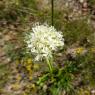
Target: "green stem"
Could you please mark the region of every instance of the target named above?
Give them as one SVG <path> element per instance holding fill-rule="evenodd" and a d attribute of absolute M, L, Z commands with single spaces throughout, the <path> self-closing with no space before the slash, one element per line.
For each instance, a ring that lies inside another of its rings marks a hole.
<path fill-rule="evenodd" d="M 54 0 L 51 0 L 51 22 L 53 27 L 54 22 L 53 17 L 54 19 Z"/>
<path fill-rule="evenodd" d="M 51 73 L 52 75 L 53 69 L 52 64 L 48 58 L 46 58 L 46 61 L 49 67 Z"/>
<path fill-rule="evenodd" d="M 45 80 L 49 75 L 49 73 L 44 75 L 39 79 L 40 80 L 36 83 L 39 84 L 40 84 L 40 83 L 45 81 Z"/>

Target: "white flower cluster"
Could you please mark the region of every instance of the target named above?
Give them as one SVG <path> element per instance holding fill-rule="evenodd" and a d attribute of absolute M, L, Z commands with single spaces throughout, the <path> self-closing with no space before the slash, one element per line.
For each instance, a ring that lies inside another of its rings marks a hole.
<path fill-rule="evenodd" d="M 52 57 L 52 51 L 57 51 L 60 46 L 62 48 L 64 45 L 64 39 L 62 34 L 60 33 L 62 32 L 57 32 L 57 31 L 53 26 L 49 27 L 48 25 L 38 25 L 40 24 L 36 25 L 32 28 L 32 32 L 28 35 L 27 34 L 27 38 L 26 42 L 28 46 L 28 47 L 31 51 L 32 54 L 36 55 L 35 61 L 36 60 L 40 60 L 45 57 Z"/>

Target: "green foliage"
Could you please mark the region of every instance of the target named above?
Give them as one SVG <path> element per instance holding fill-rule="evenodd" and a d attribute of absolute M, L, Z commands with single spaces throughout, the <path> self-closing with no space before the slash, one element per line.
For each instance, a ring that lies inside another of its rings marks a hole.
<path fill-rule="evenodd" d="M 69 64 L 69 62 L 67 62 L 65 66 L 62 68 L 58 68 L 60 69 L 55 68 L 53 71 L 53 72 L 52 76 L 50 72 L 49 74 L 48 72 L 45 74 L 40 78 L 39 79 L 37 83 L 37 85 L 41 87 L 42 88 L 43 88 L 45 84 L 47 87 L 47 89 L 45 89 L 49 92 L 47 93 L 50 93 L 50 95 L 59 95 L 59 92 L 60 94 L 63 90 L 64 91 L 69 93 L 70 91 L 74 92 L 71 90 L 75 89 L 73 87 L 72 81 L 74 77 L 72 73 L 75 68 L 72 68 L 72 65 L 74 64 Z"/>
<path fill-rule="evenodd" d="M 65 92 L 63 93 L 67 93 L 67 95 L 77 95 L 76 92 L 79 89 L 77 85 L 80 85 L 80 87 L 84 86 L 88 86 L 89 85 L 93 87 L 95 87 L 95 80 L 94 76 L 93 76 L 95 72 L 94 67 L 95 69 L 95 62 L 94 55 L 93 53 L 89 51 L 89 52 L 82 56 L 81 55 L 77 55 L 77 56 L 74 60 L 68 61 L 69 60 L 65 61 L 64 66 L 60 68 L 56 68 L 53 70 L 53 74 L 51 75 L 48 71 L 41 76 L 43 77 L 40 77 L 37 83 L 37 84 L 40 88 L 40 90 L 44 93 L 50 93 L 50 95 L 62 95 L 59 93 Z M 45 85 L 47 88 L 46 87 L 45 91 L 41 89 L 44 88 Z M 74 82 L 76 79 L 77 83 L 74 83 Z M 81 79 L 80 81 L 78 80 Z"/>
<path fill-rule="evenodd" d="M 66 43 L 71 45 L 72 44 L 77 43 L 75 42 L 80 42 L 81 43 L 86 39 L 88 39 L 89 35 L 90 37 L 92 33 L 93 35 L 93 31 L 94 31 L 88 23 L 87 25 L 87 21 L 85 19 L 83 20 L 76 20 L 78 21 L 74 20 L 76 21 L 71 21 L 66 24 L 65 27 L 64 32 L 63 33 L 66 40 Z M 85 44 L 85 43 L 84 42 L 84 44 Z"/>
<path fill-rule="evenodd" d="M 26 0 L 19 0 L 20 5 L 23 7 L 25 7 L 34 9 L 38 10 L 37 9 L 36 1 L 34 0 L 27 0 L 27 3 Z"/>
<path fill-rule="evenodd" d="M 0 11 L 1 9 L 0 14 L 0 20 L 5 20 L 9 23 L 13 23 L 17 21 L 17 22 L 22 23 L 24 23 L 26 20 L 27 15 L 28 17 L 33 16 L 34 16 L 36 11 L 37 11 L 37 7 L 35 1 L 36 0 L 28 0 L 26 3 L 25 0 L 14 0 L 16 1 L 12 0 L 10 0 L 6 1 L 4 0 L 0 2 Z"/>
<path fill-rule="evenodd" d="M 82 79 L 84 83 L 84 84 L 88 85 L 87 84 L 91 85 L 95 87 L 95 79 L 93 75 L 95 74 L 95 69 L 94 71 L 95 66 L 95 62 L 94 55 L 93 53 L 89 52 L 87 55 L 82 58 L 82 56 L 80 60 L 82 60 L 82 62 L 81 62 L 83 66 L 83 70 L 82 74 L 83 78 Z"/>
<path fill-rule="evenodd" d="M 88 0 L 88 4 L 91 6 L 95 5 L 95 0 Z"/>
<path fill-rule="evenodd" d="M 0 64 L 0 89 L 2 89 L 5 85 L 7 82 L 9 78 L 10 72 L 9 66 L 7 64 L 1 63 Z"/>

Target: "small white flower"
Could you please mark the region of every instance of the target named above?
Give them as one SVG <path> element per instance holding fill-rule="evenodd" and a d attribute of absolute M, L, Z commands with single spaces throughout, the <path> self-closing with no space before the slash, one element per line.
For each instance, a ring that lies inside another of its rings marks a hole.
<path fill-rule="evenodd" d="M 36 56 L 35 60 L 39 60 L 45 57 L 52 57 L 52 51 L 57 51 L 59 48 L 60 47 L 62 48 L 64 45 L 64 39 L 62 34 L 60 33 L 62 32 L 58 32 L 53 26 L 49 27 L 48 25 L 40 25 L 39 24 L 35 25 L 32 29 L 32 32 L 28 35 L 26 37 L 27 41 L 26 39 L 27 46 L 30 50 L 32 54 Z"/>

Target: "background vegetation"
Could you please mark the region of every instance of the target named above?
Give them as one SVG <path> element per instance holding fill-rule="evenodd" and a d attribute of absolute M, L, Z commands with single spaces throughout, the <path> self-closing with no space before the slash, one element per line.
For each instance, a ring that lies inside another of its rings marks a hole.
<path fill-rule="evenodd" d="M 56 64 L 54 65 L 55 69 L 53 73 L 54 78 L 51 77 L 48 70 L 47 65 L 42 63 L 38 64 L 39 63 L 33 63 L 33 59 L 32 59 L 30 54 L 26 54 L 25 49 L 25 44 L 23 40 L 24 38 L 24 33 L 29 32 L 30 32 L 32 25 L 36 22 L 44 23 L 47 22 L 50 26 L 51 24 L 51 1 L 49 0 L 1 0 L 0 3 L 0 95 L 94 95 L 95 93 L 95 76 L 94 78 L 95 70 L 95 30 L 94 32 L 95 26 L 95 0 L 84 0 L 84 2 L 80 2 L 80 0 L 54 0 L 54 25 L 57 30 L 61 30 L 63 33 L 65 41 L 65 45 L 63 50 L 59 51 L 58 53 L 54 55 L 54 61 Z M 42 68 L 43 65 L 46 68 Z"/>

